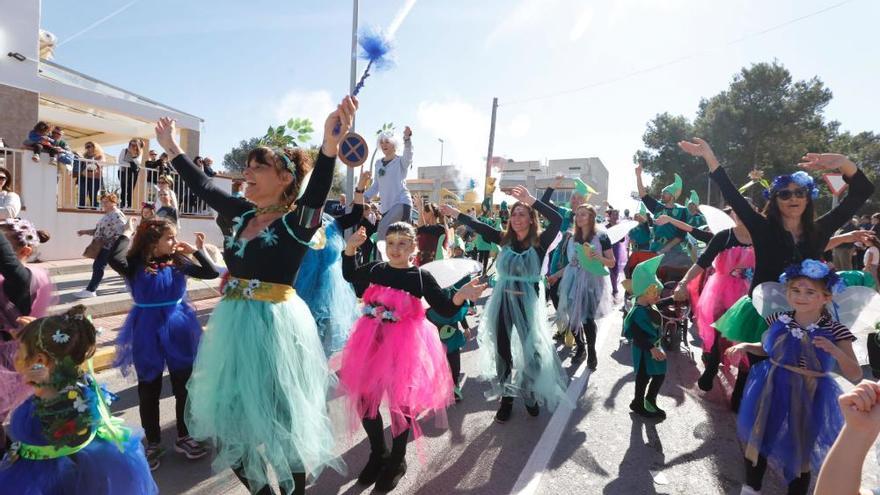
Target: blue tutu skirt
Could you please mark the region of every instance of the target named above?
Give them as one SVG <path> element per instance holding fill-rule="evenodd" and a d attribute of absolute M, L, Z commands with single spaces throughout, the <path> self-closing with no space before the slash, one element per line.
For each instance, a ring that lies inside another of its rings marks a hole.
<path fill-rule="evenodd" d="M 135 275 L 131 290 L 135 305 L 131 310 L 116 340 L 116 357 L 114 365 L 120 368 L 126 376 L 133 364 L 140 381 L 151 381 L 161 376 L 166 366 L 173 372 L 192 368 L 203 331 L 194 310 L 186 300 L 186 276 L 176 268 L 165 267 L 152 274 L 142 271 Z"/>
<path fill-rule="evenodd" d="M 212 440 L 217 449 L 213 467 L 217 470 L 241 466 L 254 491 L 268 483 L 265 466 L 271 466 L 280 484 L 293 485 L 292 472 L 304 472 L 316 477 L 326 465 L 341 471 L 343 466 L 334 449 L 334 437 L 327 411 L 327 397 L 333 382 L 315 325 L 306 305 L 297 295 L 282 302 L 224 298 L 215 308 L 206 328 L 188 387 L 187 422 L 191 435 L 198 440 Z"/>
<path fill-rule="evenodd" d="M 325 354 L 329 356 L 343 349 L 348 339 L 350 330 L 359 316 L 357 298 L 351 284 L 344 280 L 342 273 L 341 255 L 345 242 L 336 222 L 330 216 L 329 221 L 325 221 L 326 243 L 324 248 L 319 250 L 309 249 L 305 255 L 296 279 L 295 288 L 312 313 Z"/>
<path fill-rule="evenodd" d="M 82 450 L 70 456 L 46 460 L 31 460 L 20 458 L 13 462 L 5 461 L 0 466 L 0 492 L 19 495 L 119 495 L 152 495 L 158 493 L 158 489 L 151 475 L 141 443 L 142 436 L 141 432 L 133 432 L 120 451 L 116 444 L 97 438 Z M 13 412 L 10 435 L 14 440 L 36 445 L 48 445 L 42 434 L 39 419 L 35 416 L 35 402 L 29 399 Z"/>

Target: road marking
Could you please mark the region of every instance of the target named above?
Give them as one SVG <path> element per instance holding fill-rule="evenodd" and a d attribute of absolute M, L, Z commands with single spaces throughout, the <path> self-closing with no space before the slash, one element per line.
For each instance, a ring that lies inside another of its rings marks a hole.
<path fill-rule="evenodd" d="M 564 430 L 568 423 L 580 397 L 588 384 L 591 373 L 587 372 L 585 358 L 574 374 L 566 392 L 567 397 L 573 407 L 558 406 L 551 418 L 514 485 L 512 492 L 521 495 L 531 495 L 537 493 L 544 472 L 561 439 Z M 611 322 L 623 323 L 615 310 L 599 322 L 599 329 L 597 335 L 596 351 L 598 355 L 602 352 L 609 333 L 614 329 Z"/>

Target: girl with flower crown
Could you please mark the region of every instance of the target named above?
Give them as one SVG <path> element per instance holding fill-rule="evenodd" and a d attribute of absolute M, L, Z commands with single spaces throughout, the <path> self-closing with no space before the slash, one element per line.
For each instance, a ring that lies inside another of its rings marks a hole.
<path fill-rule="evenodd" d="M 764 282 L 772 281 L 788 266 L 806 259 L 820 259 L 834 233 L 850 219 L 874 192 L 874 186 L 857 166 L 844 155 L 829 153 L 807 153 L 798 166 L 809 171 L 839 171 L 848 185 L 848 194 L 836 207 L 816 219 L 813 202 L 818 196 L 818 188 L 812 177 L 803 170 L 774 178 L 771 188 L 763 192 L 767 202 L 762 213 L 755 211 L 730 180 L 708 143 L 696 137 L 692 142 L 683 141 L 678 144 L 685 152 L 704 159 L 710 171 L 710 176 L 718 185 L 725 199 L 748 230 L 754 243 L 755 268 L 748 294 L 736 303 L 714 324 L 723 337 L 735 342 L 758 342 L 767 325 L 754 309 L 749 298 L 755 287 Z M 737 410 L 745 375 L 739 373 L 732 399 L 732 407 Z"/>
<path fill-rule="evenodd" d="M 159 405 L 164 371 L 167 366 L 176 403 L 177 438 L 174 449 L 192 460 L 205 457 L 207 450 L 190 436 L 184 415 L 187 398 L 186 386 L 191 374 L 202 332 L 196 313 L 187 300 L 187 280 L 191 277 L 201 279 L 213 279 L 219 276 L 218 270 L 203 252 L 204 234 L 196 234 L 196 246 L 176 240 L 177 228 L 171 220 L 158 217 L 141 222 L 130 241 L 130 231 L 126 231 L 116 244 L 109 261 L 110 266 L 123 276 L 132 295 L 133 305 L 117 337 L 115 366 L 119 367 L 124 375 L 128 375 L 133 364 L 138 380 L 139 411 L 147 442 L 146 453 L 151 470 L 158 469 L 162 455 L 159 414 Z"/>
<path fill-rule="evenodd" d="M 468 301 L 476 300 L 487 286 L 474 280 L 465 285 L 452 296 L 440 287 L 432 275 L 412 265 L 417 243 L 415 230 L 409 223 L 397 222 L 389 226 L 386 238 L 386 252 L 389 262 L 373 262 L 359 267 L 355 258 L 356 249 L 367 240 L 363 226 L 351 236 L 343 254 L 343 273 L 347 281 L 371 284 L 363 296 L 363 316 L 357 321 L 343 353 L 339 375 L 342 388 L 353 410 L 352 418 L 360 420 L 369 440 L 371 454 L 357 481 L 364 485 L 376 484 L 376 491 L 385 492 L 393 490 L 406 471 L 405 453 L 410 430 L 415 438 L 420 437 L 419 416 L 430 411 L 441 415 L 453 399 L 453 385 L 444 347 L 433 324 L 428 321 L 421 299 L 425 299 L 433 310 L 443 316 L 452 316 Z M 385 443 L 383 421 L 378 407 L 383 403 L 387 404 L 391 417 L 392 448 L 389 454 Z"/>
<path fill-rule="evenodd" d="M 15 440 L 0 466 L 0 483 L 3 493 L 26 494 L 153 495 L 159 493 L 150 473 L 141 444 L 141 434 L 126 427 L 110 414 L 109 403 L 117 398 L 96 382 L 91 369 L 90 360 L 95 351 L 96 330 L 85 313 L 85 307 L 79 304 L 61 315 L 31 320 L 18 335 L 20 345 L 14 367 L 35 392 L 12 413 L 10 436 Z M 81 369 L 87 361 L 90 372 Z"/>
<path fill-rule="evenodd" d="M 15 337 L 23 317 L 43 317 L 52 302 L 53 286 L 46 270 L 27 264 L 27 260 L 39 245 L 48 241 L 48 236 L 45 232 L 37 231 L 28 220 L 13 218 L 0 221 L 0 285 L 0 453 L 7 445 L 2 424 L 11 410 L 33 392 L 14 369 L 15 355 L 19 345 Z"/>
<path fill-rule="evenodd" d="M 731 357 L 740 357 L 745 353 L 768 358 L 752 366 L 738 415 L 738 435 L 745 444 L 746 481 L 741 493 L 750 495 L 760 493 L 762 479 L 768 463 L 781 471 L 791 495 L 806 494 L 810 485 L 811 469 L 818 469 L 843 425 L 843 418 L 836 399 L 842 392 L 830 373 L 838 366 L 843 376 L 854 382 L 862 378 L 862 372 L 851 345 L 855 338 L 847 327 L 835 321 L 826 309 L 834 294 L 843 290 L 845 285 L 838 275 L 821 261 L 808 259 L 787 268 L 778 280 L 785 286 L 785 296 L 792 311 L 770 314 L 765 320 L 769 326 L 760 343 L 738 343 L 725 352 Z"/>

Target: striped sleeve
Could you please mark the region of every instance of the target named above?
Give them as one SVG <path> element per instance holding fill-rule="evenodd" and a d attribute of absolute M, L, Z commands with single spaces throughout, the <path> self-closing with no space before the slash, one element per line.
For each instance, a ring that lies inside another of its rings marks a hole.
<path fill-rule="evenodd" d="M 835 342 L 847 340 L 852 341 L 858 340 L 857 339 L 846 326 L 836 321 L 832 321 L 829 326 L 832 336 L 832 340 Z"/>

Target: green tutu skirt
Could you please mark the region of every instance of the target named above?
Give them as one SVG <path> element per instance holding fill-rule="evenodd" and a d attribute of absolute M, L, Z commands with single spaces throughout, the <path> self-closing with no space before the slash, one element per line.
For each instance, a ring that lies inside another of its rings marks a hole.
<path fill-rule="evenodd" d="M 742 297 L 721 316 L 713 325 L 723 337 L 733 342 L 739 342 L 756 343 L 761 342 L 762 334 L 767 330 L 768 326 L 765 320 L 757 311 L 754 307 L 750 296 L 747 295 Z"/>
<path fill-rule="evenodd" d="M 316 477 L 327 465 L 340 471 L 344 468 L 334 449 L 334 437 L 327 411 L 327 399 L 330 387 L 334 385 L 314 321 L 308 308 L 299 296 L 295 295 L 280 302 L 224 298 L 215 308 L 203 336 L 188 387 L 187 418 L 190 433 L 195 439 L 212 441 L 218 450 L 212 467 L 217 470 L 241 467 L 255 492 L 268 483 L 266 466 L 271 466 L 281 486 L 293 486 L 292 472 L 303 472 Z"/>

